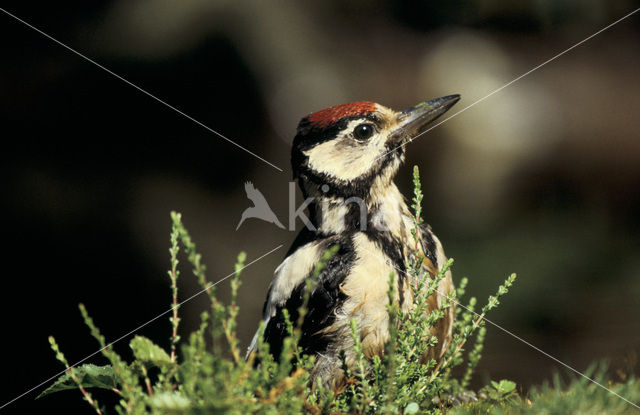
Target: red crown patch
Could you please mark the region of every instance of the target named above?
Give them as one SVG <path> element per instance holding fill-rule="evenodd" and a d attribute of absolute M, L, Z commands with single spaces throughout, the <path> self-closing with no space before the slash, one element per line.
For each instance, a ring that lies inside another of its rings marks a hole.
<path fill-rule="evenodd" d="M 359 116 L 370 114 L 376 110 L 376 105 L 374 102 L 358 101 L 360 102 L 355 102 L 343 104 L 327 108 L 308 115 L 307 119 L 311 125 L 319 127 L 326 127 L 344 117 Z"/>

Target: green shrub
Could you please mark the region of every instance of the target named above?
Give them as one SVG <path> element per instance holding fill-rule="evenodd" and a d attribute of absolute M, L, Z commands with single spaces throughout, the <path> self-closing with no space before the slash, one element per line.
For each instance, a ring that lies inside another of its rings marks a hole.
<path fill-rule="evenodd" d="M 533 388 L 526 397 L 521 397 L 514 394 L 507 400 L 501 398 L 497 401 L 491 398 L 452 409 L 447 415 L 523 415 L 546 414 L 617 415 L 640 413 L 640 381 L 632 376 L 626 378 L 625 382 L 617 383 L 607 380 L 606 372 L 607 364 L 593 365 L 584 374 L 589 378 L 594 380 L 597 384 L 584 377 L 574 377 L 569 384 L 562 381 L 559 375 L 554 376 L 553 383 Z M 492 383 L 484 388 L 480 394 L 486 393 L 500 395 L 501 385 Z"/>
<path fill-rule="evenodd" d="M 423 258 L 417 257 L 406 267 L 417 284 L 413 287 L 415 308 L 407 314 L 402 313 L 394 298 L 393 287 L 389 291 L 390 340 L 386 343 L 384 357 L 365 358 L 356 325 L 351 322 L 356 360 L 352 368 L 343 363 L 348 385 L 337 393 L 318 385 L 309 385 L 309 373 L 315 357 L 303 355 L 297 345 L 300 334 L 299 328 L 306 312 L 304 305 L 296 322 L 287 321 L 289 336 L 285 339 L 280 359 L 274 359 L 269 353 L 267 344 L 259 340 L 256 354 L 245 361 L 236 336 L 237 294 L 246 256 L 240 253 L 231 282 L 231 304 L 225 305 L 216 299 L 215 288 L 206 278 L 206 268 L 178 213 L 172 213 L 170 284 L 172 289 L 171 342 L 168 352 L 145 337 L 136 336 L 129 342 L 135 359 L 127 363 L 105 340 L 84 307 L 80 305 L 82 316 L 110 364 L 105 366 L 88 364 L 70 368 L 52 336 L 48 338 L 56 355 L 68 371 L 40 396 L 67 389 L 79 389 L 87 402 L 99 413 L 105 411 L 89 392 L 91 388 L 107 388 L 120 396 L 119 402 L 113 410 L 121 414 L 271 414 L 290 413 L 407 414 L 418 413 L 439 414 L 447 411 L 457 395 L 463 394 L 480 359 L 485 335 L 484 315 L 499 304 L 499 298 L 508 292 L 515 279 L 512 274 L 481 309 L 476 312 L 476 300 L 472 297 L 466 306 L 460 304 L 468 280 L 462 278 L 454 292 L 446 296 L 442 309 L 457 303 L 453 338 L 442 360 L 420 362 L 420 356 L 438 341 L 428 330 L 444 315 L 440 308 L 425 316 L 426 298 L 436 292 L 438 284 L 452 264 L 450 259 L 434 279 L 420 271 Z M 202 313 L 200 328 L 183 341 L 178 335 L 179 317 L 177 281 L 179 277 L 178 256 L 180 244 L 184 249 L 194 274 L 212 304 L 209 310 Z M 518 400 L 513 382 L 501 381 L 494 384 L 482 406 L 466 405 L 471 410 L 486 410 Z M 422 198 L 417 168 L 415 167 L 413 208 L 415 229 L 422 223 L 420 205 Z M 315 268 L 315 276 L 335 252 L 335 248 L 329 250 Z M 460 378 L 451 376 L 454 367 L 462 367 Z M 465 348 L 472 337 L 476 338 L 467 354 Z M 307 292 L 313 288 L 313 278 L 308 281 Z"/>

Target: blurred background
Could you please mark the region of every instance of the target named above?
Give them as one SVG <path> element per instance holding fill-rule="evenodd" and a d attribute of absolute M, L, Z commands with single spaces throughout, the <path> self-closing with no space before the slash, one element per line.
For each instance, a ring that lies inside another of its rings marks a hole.
<path fill-rule="evenodd" d="M 287 224 L 290 144 L 299 118 L 312 111 L 353 100 L 372 100 L 399 110 L 430 98 L 456 93 L 463 95 L 452 114 L 640 6 L 638 0 L 485 0 L 308 2 L 103 0 L 38 3 L 3 1 L 2 7 L 285 170 L 279 172 L 4 14 L 0 14 L 0 120 L 3 145 L 0 181 L 3 231 L 3 309 L 1 350 L 5 380 L 0 405 L 62 370 L 48 346 L 47 336 L 53 334 L 72 363 L 98 349 L 78 315 L 77 304 L 83 301 L 108 340 L 113 340 L 169 308 L 168 253 L 171 209 L 180 211 L 208 266 L 208 277 L 213 282 L 231 273 L 237 252 L 246 250 L 251 261 L 282 243 L 285 247 L 246 269 L 241 280 L 239 329 L 245 347 L 257 326 L 268 283 L 296 233 L 253 219 L 234 231 L 243 210 L 250 205 L 242 184 L 249 179 L 261 190 L 282 222 Z M 408 196 L 411 165 L 421 166 L 425 196 L 425 216 L 455 261 L 454 278 L 470 277 L 469 292 L 484 302 L 510 272 L 518 272 L 519 280 L 490 319 L 580 371 L 596 360 L 609 359 L 613 372 L 633 370 L 640 345 L 640 52 L 640 15 L 635 15 L 419 138 L 409 147 L 407 161 L 396 181 Z M 564 369 L 540 353 L 491 326 L 475 386 L 491 379 L 511 378 L 524 390 Z M 92 413 L 78 392 L 65 392 L 34 402 L 41 388 L 2 410 L 10 414 L 62 409 L 69 413 Z M 199 297 L 181 308 L 183 336 L 193 330 L 208 301 Z M 167 315 L 137 332 L 167 346 L 170 326 Z M 181 299 L 199 290 L 186 265 L 180 279 Z M 228 298 L 228 283 L 220 284 L 220 298 Z M 115 348 L 127 354 L 128 337 Z"/>

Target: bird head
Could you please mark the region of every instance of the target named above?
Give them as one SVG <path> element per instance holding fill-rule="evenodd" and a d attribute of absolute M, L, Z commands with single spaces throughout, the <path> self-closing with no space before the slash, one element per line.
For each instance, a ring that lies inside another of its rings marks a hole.
<path fill-rule="evenodd" d="M 355 196 L 367 199 L 373 187 L 391 183 L 404 157 L 405 146 L 411 139 L 424 130 L 427 125 L 445 112 L 459 100 L 459 95 L 451 95 L 423 102 L 403 111 L 396 111 L 373 102 L 355 102 L 327 108 L 308 115 L 300 121 L 293 143 L 292 154 L 292 165 L 293 171 L 305 196 L 313 196 L 321 191 L 327 195 L 347 198 Z"/>

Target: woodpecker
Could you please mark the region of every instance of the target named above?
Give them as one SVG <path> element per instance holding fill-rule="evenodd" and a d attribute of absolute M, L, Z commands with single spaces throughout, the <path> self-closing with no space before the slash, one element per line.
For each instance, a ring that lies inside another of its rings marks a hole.
<path fill-rule="evenodd" d="M 291 158 L 293 173 L 305 198 L 311 201 L 308 207 L 310 225 L 300 232 L 282 262 L 275 271 L 263 309 L 265 328 L 263 337 L 276 359 L 280 356 L 286 332 L 283 310 L 288 310 L 292 322 L 298 321 L 298 308 L 303 304 L 306 280 L 313 277 L 314 266 L 331 246 L 338 245 L 339 249 L 325 264 L 308 299 L 308 310 L 301 327 L 300 346 L 304 353 L 317 356 L 310 378 L 314 385 L 319 381 L 326 387 L 339 389 L 345 381 L 339 353 L 344 352 L 348 365 L 354 361 L 350 319 L 356 320 L 366 358 L 381 356 L 389 336 L 388 300 L 389 276 L 394 272 L 398 304 L 404 312 L 410 310 L 413 300 L 406 266 L 417 249 L 424 258 L 423 271 L 435 276 L 446 261 L 442 245 L 429 226 L 423 226 L 418 233 L 420 242 L 417 247 L 410 230 L 414 228 L 410 210 L 393 180 L 405 156 L 405 145 L 427 125 L 445 112 L 459 100 L 459 95 L 451 95 L 423 102 L 404 111 L 395 111 L 374 102 L 355 102 L 327 108 L 304 117 L 300 122 L 293 142 Z M 432 329 L 439 342 L 423 358 L 441 359 L 451 339 L 454 313 L 452 304 Z M 451 276 L 448 271 L 436 291 L 428 300 L 428 312 L 441 306 L 447 293 L 454 289 Z M 247 357 L 256 350 L 257 332 L 248 350 Z"/>

